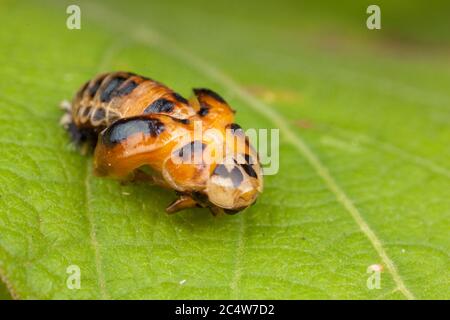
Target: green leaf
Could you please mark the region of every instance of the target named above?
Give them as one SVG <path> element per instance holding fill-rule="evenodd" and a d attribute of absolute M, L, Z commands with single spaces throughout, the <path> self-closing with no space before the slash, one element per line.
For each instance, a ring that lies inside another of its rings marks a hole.
<path fill-rule="evenodd" d="M 66 29 L 66 2 L 49 3 L 5 1 L 1 3 L 0 54 L 2 62 L 0 88 L 0 274 L 15 297 L 25 299 L 136 299 L 217 298 L 374 299 L 449 298 L 450 160 L 450 86 L 449 42 L 447 10 L 428 1 L 424 11 L 418 0 L 407 8 L 382 1 L 382 30 L 371 31 L 365 28 L 366 5 L 345 2 L 297 5 L 277 1 L 252 3 L 161 1 L 135 3 L 81 2 L 81 30 Z M 196 209 L 169 216 L 164 213 L 165 206 L 175 197 L 173 193 L 143 184 L 122 186 L 115 181 L 93 177 L 90 157 L 84 157 L 71 148 L 68 137 L 58 124 L 61 112 L 58 108 L 59 101 L 71 98 L 80 85 L 100 71 L 129 70 L 157 79 L 189 97 L 191 87 L 209 87 L 221 93 L 237 111 L 237 121 L 245 128 L 280 128 L 280 169 L 278 175 L 265 177 L 265 190 L 257 204 L 240 215 L 213 218 L 207 210 Z M 68 289 L 68 266 L 79 266 L 81 274 L 81 289 Z M 381 266 L 380 288 L 368 289 L 368 269 L 371 265 Z"/>

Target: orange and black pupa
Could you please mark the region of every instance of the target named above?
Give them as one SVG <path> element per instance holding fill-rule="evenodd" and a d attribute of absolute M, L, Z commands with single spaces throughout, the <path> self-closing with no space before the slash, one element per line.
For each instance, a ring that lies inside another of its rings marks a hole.
<path fill-rule="evenodd" d="M 263 191 L 263 175 L 257 152 L 250 144 L 241 127 L 234 122 L 234 112 L 223 98 L 210 89 L 193 89 L 194 95 L 189 101 L 162 84 L 151 79 L 128 72 L 114 72 L 99 75 L 84 84 L 76 94 L 71 103 L 67 102 L 61 105 L 67 111 L 60 121 L 70 134 L 73 141 L 84 151 L 94 148 L 94 171 L 97 176 L 112 177 L 123 181 L 144 180 L 176 191 L 178 198 L 165 209 L 170 214 L 186 208 L 197 207 L 208 207 L 214 215 L 221 213 L 234 214 L 254 204 L 258 196 Z"/>

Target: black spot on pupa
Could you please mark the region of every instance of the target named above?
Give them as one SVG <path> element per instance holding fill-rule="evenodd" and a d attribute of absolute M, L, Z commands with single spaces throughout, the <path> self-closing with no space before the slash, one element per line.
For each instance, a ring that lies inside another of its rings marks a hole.
<path fill-rule="evenodd" d="M 241 164 L 241 166 L 244 170 L 249 176 L 254 178 L 258 178 L 257 174 L 253 168 L 253 166 L 249 164 Z"/>
<path fill-rule="evenodd" d="M 209 112 L 209 110 L 210 108 L 206 106 L 201 106 L 200 110 L 198 111 L 198 115 L 200 115 L 202 117 L 206 116 Z"/>
<path fill-rule="evenodd" d="M 240 185 L 244 178 L 241 171 L 240 171 L 238 167 L 234 166 L 232 170 L 230 171 L 229 172 L 225 165 L 221 164 L 217 165 L 213 173 L 215 175 L 217 175 L 224 178 L 230 178 L 234 187 L 238 187 Z"/>
<path fill-rule="evenodd" d="M 91 98 L 94 97 L 98 90 L 104 78 L 104 77 L 97 79 L 93 85 L 89 87 L 88 91 L 89 95 Z"/>
<path fill-rule="evenodd" d="M 172 112 L 174 107 L 174 103 L 166 99 L 162 98 L 160 98 L 152 103 L 145 109 L 143 113 L 145 114 L 152 113 L 162 113 L 160 112 L 168 113 Z"/>
<path fill-rule="evenodd" d="M 250 146 L 250 142 L 248 136 L 245 136 L 245 143 L 248 148 Z"/>
<path fill-rule="evenodd" d="M 155 137 L 161 134 L 165 129 L 164 125 L 161 121 L 157 119 L 150 118 L 134 117 L 136 118 L 127 118 L 118 120 L 106 129 L 102 134 L 102 139 L 104 144 L 109 146 L 113 146 L 118 143 L 137 133 L 143 133 L 141 134 Z"/>
<path fill-rule="evenodd" d="M 228 177 L 229 175 L 229 173 L 226 167 L 222 164 L 218 164 L 215 169 L 213 173 L 215 175 L 217 175 L 223 177 Z"/>
<path fill-rule="evenodd" d="M 244 154 L 244 157 L 247 164 L 251 164 L 255 163 L 252 161 L 254 161 L 252 157 L 248 154 Z"/>
<path fill-rule="evenodd" d="M 194 93 L 196 96 L 207 95 L 218 101 L 222 103 L 226 103 L 226 102 L 220 95 L 213 91 L 209 89 L 203 88 L 195 88 L 197 89 L 193 89 Z"/>
<path fill-rule="evenodd" d="M 102 91 L 100 96 L 100 100 L 103 102 L 109 102 L 114 96 L 114 91 L 126 80 L 123 76 L 119 76 L 114 78 L 113 78 L 107 83 L 105 87 Z"/>
<path fill-rule="evenodd" d="M 114 95 L 119 96 L 124 96 L 129 94 L 139 85 L 134 81 L 128 81 L 119 89 L 117 91 Z"/>
<path fill-rule="evenodd" d="M 235 123 L 231 123 L 233 124 L 230 124 L 230 128 L 234 131 L 238 130 L 242 130 L 241 126 Z"/>
<path fill-rule="evenodd" d="M 92 117 L 93 122 L 95 122 L 102 121 L 105 117 L 106 113 L 104 108 L 96 108 Z"/>
<path fill-rule="evenodd" d="M 240 125 L 239 125 L 235 123 L 230 123 L 232 124 L 228 125 L 228 128 L 231 129 L 232 133 L 235 134 L 239 135 L 244 133 L 243 130 Z"/>
<path fill-rule="evenodd" d="M 188 104 L 188 100 L 183 97 L 179 94 L 175 92 L 172 94 L 175 100 L 182 103 L 187 104 Z"/>
<path fill-rule="evenodd" d="M 240 185 L 244 178 L 242 173 L 240 169 L 239 171 L 239 168 L 235 166 L 230 173 L 230 176 L 234 187 L 238 187 Z"/>

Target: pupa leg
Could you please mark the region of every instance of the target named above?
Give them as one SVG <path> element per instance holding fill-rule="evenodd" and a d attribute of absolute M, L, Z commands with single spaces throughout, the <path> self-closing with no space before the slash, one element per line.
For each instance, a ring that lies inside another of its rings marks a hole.
<path fill-rule="evenodd" d="M 196 207 L 197 206 L 197 202 L 191 197 L 187 195 L 180 195 L 180 197 L 169 205 L 166 209 L 167 214 L 172 214 L 184 209 Z"/>

